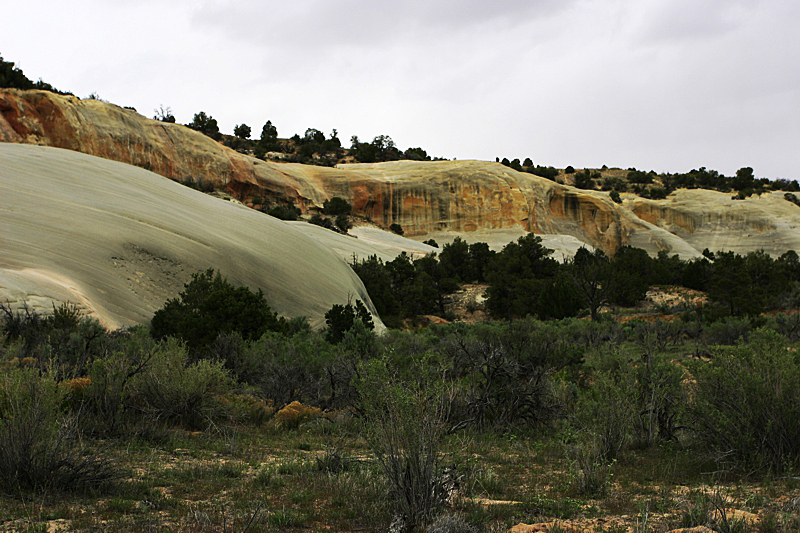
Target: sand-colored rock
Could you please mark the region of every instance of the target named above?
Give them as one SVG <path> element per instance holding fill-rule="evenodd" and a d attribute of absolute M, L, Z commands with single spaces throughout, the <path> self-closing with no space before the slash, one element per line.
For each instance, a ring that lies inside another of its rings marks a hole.
<path fill-rule="evenodd" d="M 362 226 L 350 229 L 347 235 L 343 235 L 328 229 L 302 221 L 287 222 L 297 230 L 329 248 L 347 262 L 352 263 L 354 257 L 361 261 L 373 255 L 384 261 L 390 261 L 404 251 L 413 258 L 422 257 L 432 252 L 436 252 L 437 248 L 412 240 L 378 228 Z"/>
<path fill-rule="evenodd" d="M 670 530 L 668 533 L 715 533 L 713 530 L 705 526 L 696 526 L 689 528 L 682 528 Z"/>
<path fill-rule="evenodd" d="M 721 510 L 715 510 L 712 514 L 712 519 L 718 523 L 727 521 L 728 523 L 735 522 L 743 522 L 750 526 L 756 525 L 760 521 L 760 517 L 757 514 L 733 508 L 726 508 Z"/>
<path fill-rule="evenodd" d="M 706 191 L 678 191 L 665 200 L 651 201 L 624 194 L 623 205 L 612 202 L 607 192 L 581 190 L 490 162 L 473 161 L 397 162 L 340 165 L 336 168 L 263 161 L 238 153 L 185 126 L 149 120 L 135 111 L 97 100 L 86 100 L 40 91 L 0 90 L 0 142 L 38 144 L 65 148 L 139 166 L 180 182 L 210 183 L 245 202 L 257 195 L 274 202 L 292 201 L 305 212 L 320 208 L 324 200 L 337 196 L 347 199 L 357 212 L 385 228 L 396 222 L 404 228 L 406 237 L 420 240 L 448 235 L 478 235 L 498 248 L 525 232 L 569 237 L 557 251 L 565 255 L 580 242 L 613 253 L 622 245 L 630 244 L 655 254 L 663 250 L 687 259 L 698 256 L 703 249 L 745 252 L 763 248 L 773 256 L 800 247 L 800 208 L 784 200 L 779 192 L 734 202 L 728 194 Z"/>
<path fill-rule="evenodd" d="M 743 200 L 732 200 L 731 195 L 712 191 L 695 189 L 691 190 L 678 190 L 662 201 L 639 199 L 630 202 L 632 212 L 640 218 L 679 237 L 694 248 L 701 251 L 706 248 L 712 251 L 731 251 L 742 254 L 755 250 L 762 249 L 775 257 L 789 250 L 800 250 L 800 208 L 784 198 L 784 192 L 779 191 L 753 196 Z"/>
<path fill-rule="evenodd" d="M 306 315 L 314 327 L 324 325 L 324 314 L 333 304 L 347 302 L 350 297 L 362 299 L 374 314 L 374 308 L 360 280 L 340 257 L 289 225 L 241 205 L 202 194 L 143 169 L 71 151 L 48 147 L 0 143 L 0 300 L 19 305 L 26 303 L 38 311 L 50 311 L 53 304 L 70 301 L 112 328 L 144 322 L 169 298 L 176 296 L 195 272 L 215 267 L 234 284 L 263 289 L 272 308 L 284 316 Z M 375 327 L 382 329 L 379 319 Z"/>

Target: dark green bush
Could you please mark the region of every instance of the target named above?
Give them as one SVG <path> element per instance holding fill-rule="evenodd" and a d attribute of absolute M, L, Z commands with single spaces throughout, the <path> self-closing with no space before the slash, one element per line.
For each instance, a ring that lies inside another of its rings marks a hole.
<path fill-rule="evenodd" d="M 462 394 L 458 397 L 451 416 L 453 425 L 463 427 L 472 426 L 480 429 L 511 430 L 524 426 L 544 426 L 561 416 L 564 409 L 551 379 L 552 371 L 581 359 L 571 343 L 561 341 L 550 327 L 532 320 L 518 320 L 507 324 L 477 325 L 468 330 L 458 327 L 451 327 L 442 341 L 440 349 L 450 362 L 454 376 L 463 382 Z"/>
<path fill-rule="evenodd" d="M 346 332 L 353 327 L 355 321 L 359 320 L 370 330 L 374 330 L 374 325 L 371 314 L 362 301 L 357 299 L 354 305 L 351 301 L 343 305 L 339 304 L 335 304 L 325 315 L 326 324 L 328 328 L 326 332 L 326 340 L 331 343 L 335 344 L 339 343 L 343 339 Z"/>
<path fill-rule="evenodd" d="M 238 332 L 245 340 L 256 339 L 268 331 L 280 331 L 283 327 L 283 322 L 271 310 L 261 290 L 253 293 L 248 287 L 234 287 L 219 273 L 209 268 L 206 272 L 194 274 L 192 279 L 177 298 L 168 300 L 162 309 L 156 311 L 151 322 L 151 330 L 154 337 L 160 340 L 169 336 L 183 339 L 191 349 L 196 350 L 210 346 L 221 332 Z"/>
<path fill-rule="evenodd" d="M 343 198 L 336 196 L 323 202 L 323 213 L 330 215 L 350 215 L 352 211 L 352 206 Z"/>
<path fill-rule="evenodd" d="M 267 211 L 267 214 L 279 219 L 289 221 L 297 221 L 301 213 L 300 209 L 294 206 L 293 202 L 290 200 L 286 206 L 277 206 L 273 207 Z"/>
<path fill-rule="evenodd" d="M 310 217 L 309 222 L 312 224 L 334 231 L 336 231 L 336 228 L 329 218 L 323 216 L 318 213 L 316 213 Z"/>
<path fill-rule="evenodd" d="M 595 363 L 601 367 L 593 374 L 591 386 L 581 392 L 575 409 L 573 423 L 580 433 L 581 437 L 582 459 L 589 464 L 597 463 L 606 465 L 617 458 L 626 444 L 630 441 L 635 413 L 635 404 L 633 395 L 636 388 L 636 379 L 632 368 L 622 353 L 613 352 L 605 356 L 605 360 Z"/>
<path fill-rule="evenodd" d="M 22 310 L 13 311 L 10 306 L 0 303 L 0 312 L 5 315 L 0 328 L 11 340 L 20 340 L 25 356 L 35 358 L 39 365 L 52 364 L 60 379 L 84 375 L 86 366 L 103 352 L 106 335 L 105 329 L 95 319 L 82 317 L 77 307 L 67 302 L 57 308 L 53 305 L 53 314 L 41 315 L 24 305 Z"/>
<path fill-rule="evenodd" d="M 135 410 L 131 408 L 133 402 L 131 385 L 135 376 L 144 372 L 159 349 L 158 343 L 152 339 L 145 327 L 140 327 L 127 334 L 125 340 L 102 356 L 94 360 L 87 370 L 88 384 L 80 389 L 76 389 L 71 400 L 72 407 L 80 409 L 83 414 L 81 428 L 89 434 L 104 436 L 115 436 L 129 429 L 129 425 L 136 425 Z"/>
<path fill-rule="evenodd" d="M 256 341 L 248 343 L 240 357 L 239 368 L 247 368 L 246 382 L 255 387 L 263 398 L 271 401 L 277 410 L 294 401 L 299 401 L 305 404 L 325 407 L 336 393 L 340 382 L 330 369 L 334 359 L 332 347 L 319 335 L 306 330 L 289 337 L 276 333 L 268 333 Z"/>
<path fill-rule="evenodd" d="M 531 173 L 538 176 L 543 177 L 554 182 L 559 173 L 558 170 L 551 166 L 546 167 L 537 165 L 536 167 L 531 166 L 527 168 L 527 172 Z"/>
<path fill-rule="evenodd" d="M 339 214 L 336 218 L 334 223 L 336 227 L 342 233 L 346 234 L 353 226 L 350 220 L 348 215 L 344 214 Z"/>
<path fill-rule="evenodd" d="M 186 125 L 192 129 L 198 131 L 216 140 L 220 139 L 221 135 L 219 129 L 216 119 L 208 115 L 205 112 L 201 111 L 194 115 L 192 122 Z"/>

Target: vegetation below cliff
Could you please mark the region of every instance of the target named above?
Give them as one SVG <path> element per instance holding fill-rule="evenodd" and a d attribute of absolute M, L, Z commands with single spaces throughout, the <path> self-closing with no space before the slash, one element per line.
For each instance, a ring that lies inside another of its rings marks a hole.
<path fill-rule="evenodd" d="M 154 340 L 145 327 L 110 333 L 64 307 L 51 318 L 6 313 L 0 347 L 0 439 L 1 516 L 5 530 L 38 530 L 58 523 L 74 532 L 113 527 L 116 531 L 168 530 L 181 531 L 292 531 L 333 528 L 342 531 L 385 531 L 392 520 L 408 530 L 449 531 L 504 531 L 522 521 L 552 531 L 566 526 L 584 531 L 659 531 L 703 525 L 723 533 L 729 531 L 796 531 L 799 525 L 797 484 L 790 476 L 800 465 L 800 449 L 794 436 L 800 429 L 800 375 L 798 314 L 771 318 L 629 323 L 519 320 L 474 326 L 454 325 L 375 336 L 358 322 L 335 344 L 301 326 L 249 340 L 231 331 L 190 349 L 176 339 Z"/>

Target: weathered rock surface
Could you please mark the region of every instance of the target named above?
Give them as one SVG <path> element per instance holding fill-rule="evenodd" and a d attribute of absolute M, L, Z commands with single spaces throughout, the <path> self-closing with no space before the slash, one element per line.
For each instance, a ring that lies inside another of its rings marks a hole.
<path fill-rule="evenodd" d="M 193 273 L 211 268 L 219 270 L 233 284 L 263 289 L 272 309 L 285 316 L 306 315 L 314 326 L 324 326 L 324 313 L 337 303 L 344 303 L 353 297 L 363 300 L 374 314 L 375 310 L 360 280 L 340 257 L 289 225 L 254 210 L 189 189 L 146 170 L 72 151 L 48 147 L 0 143 L 0 300 L 16 306 L 26 303 L 38 311 L 51 311 L 53 304 L 70 301 L 112 328 L 144 322 L 169 298 L 176 297 Z M 376 328 L 384 328 L 376 317 Z"/>
<path fill-rule="evenodd" d="M 623 205 L 612 203 L 607 192 L 579 190 L 493 163 L 476 161 L 402 162 L 342 165 L 335 169 L 288 163 L 264 162 L 236 152 L 187 127 L 150 120 L 132 110 L 95 100 L 84 100 L 45 92 L 2 89 L 0 93 L 0 141 L 61 147 L 140 166 L 177 181 L 211 183 L 244 201 L 256 195 L 275 201 L 291 200 L 304 211 L 320 207 L 324 200 L 339 195 L 352 203 L 356 213 L 366 215 L 384 228 L 395 222 L 404 228 L 406 236 L 421 240 L 446 234 L 483 235 L 490 241 L 525 232 L 573 237 L 564 243 L 565 250 L 574 248 L 576 240 L 613 253 L 620 245 L 631 244 L 654 254 L 662 250 L 689 258 L 698 256 L 703 249 L 745 252 L 762 248 L 773 255 L 800 248 L 800 208 L 784 200 L 780 192 L 733 202 L 728 194 L 706 191 L 678 191 L 665 200 L 651 201 L 625 194 Z"/>

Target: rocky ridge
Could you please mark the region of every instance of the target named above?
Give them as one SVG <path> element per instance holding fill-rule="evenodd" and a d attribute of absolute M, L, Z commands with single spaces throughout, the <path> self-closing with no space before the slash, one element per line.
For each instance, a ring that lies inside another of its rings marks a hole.
<path fill-rule="evenodd" d="M 95 100 L 87 100 L 40 91 L 0 90 L 0 142 L 37 144 L 65 148 L 139 166 L 183 183 L 210 184 L 245 202 L 256 196 L 281 204 L 290 200 L 305 212 L 318 210 L 324 201 L 336 195 L 347 199 L 358 213 L 385 227 L 397 222 L 409 236 L 421 240 L 443 235 L 503 232 L 528 232 L 568 236 L 611 253 L 627 243 L 654 254 L 662 250 L 686 258 L 697 257 L 704 248 L 742 252 L 761 249 L 776 256 L 789 249 L 800 249 L 800 208 L 783 199 L 782 193 L 771 193 L 742 200 L 732 200 L 728 194 L 702 190 L 678 190 L 664 200 L 647 200 L 624 193 L 622 205 L 612 202 L 607 192 L 581 190 L 513 170 L 497 163 L 476 161 L 398 162 L 340 165 L 335 168 L 264 161 L 239 153 L 185 126 L 160 122 L 143 117 L 134 110 Z"/>

